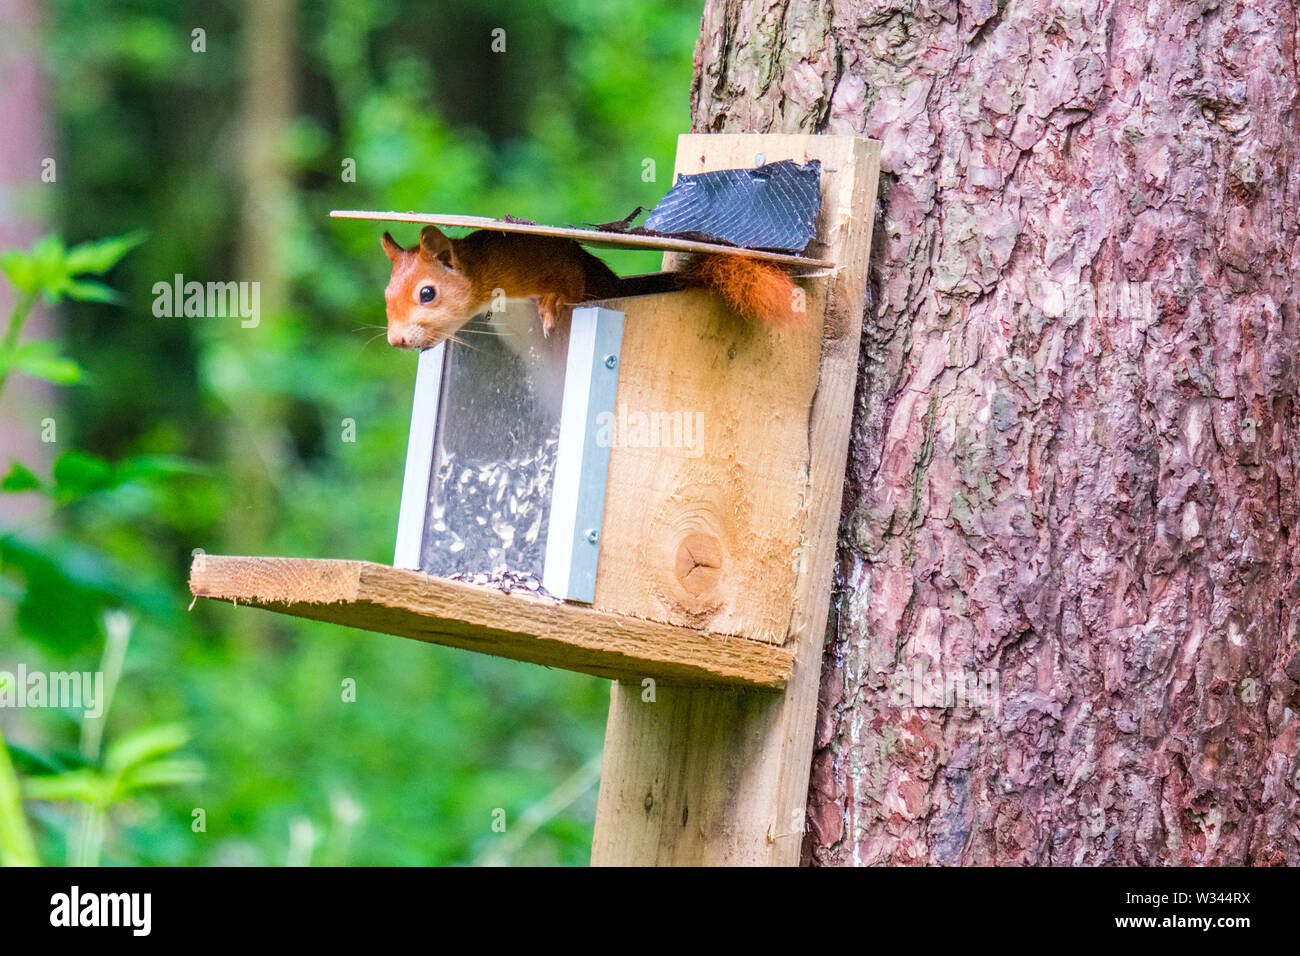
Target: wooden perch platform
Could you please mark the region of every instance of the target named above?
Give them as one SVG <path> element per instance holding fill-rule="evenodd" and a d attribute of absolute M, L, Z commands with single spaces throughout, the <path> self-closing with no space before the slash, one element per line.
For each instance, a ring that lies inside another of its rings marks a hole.
<path fill-rule="evenodd" d="M 305 618 L 340 624 L 638 684 L 647 677 L 668 685 L 784 689 L 792 668 L 793 654 L 787 649 L 739 637 L 728 637 L 574 605 L 447 580 L 364 561 L 198 555 L 191 566 L 190 589 L 195 596 L 235 602 Z"/>
<path fill-rule="evenodd" d="M 658 250 L 681 253 L 719 253 L 763 260 L 808 269 L 828 269 L 836 265 L 833 261 L 788 254 L 744 248 L 723 244 L 661 236 L 572 227 L 559 227 L 472 216 L 459 215 L 349 210 L 334 210 L 329 214 L 333 218 L 356 219 L 374 221 L 398 221 L 566 238 L 597 248 L 629 248 Z"/>

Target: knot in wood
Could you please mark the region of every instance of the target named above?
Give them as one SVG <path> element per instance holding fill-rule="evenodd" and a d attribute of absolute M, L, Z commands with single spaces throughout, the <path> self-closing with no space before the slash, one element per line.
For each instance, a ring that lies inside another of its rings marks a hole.
<path fill-rule="evenodd" d="M 717 538 L 709 534 L 696 532 L 688 535 L 679 543 L 675 564 L 676 575 L 682 587 L 692 595 L 699 595 L 714 588 L 721 578 L 723 559 L 723 549 Z"/>

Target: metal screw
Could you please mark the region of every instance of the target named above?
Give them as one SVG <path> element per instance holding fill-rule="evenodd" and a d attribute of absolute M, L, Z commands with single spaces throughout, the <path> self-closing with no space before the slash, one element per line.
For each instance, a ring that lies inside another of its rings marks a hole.
<path fill-rule="evenodd" d="M 760 152 L 755 155 L 754 166 L 761 166 L 765 164 L 765 154 Z"/>
<path fill-rule="evenodd" d="M 593 545 L 598 543 L 600 535 L 598 530 L 593 528 L 588 530 L 586 533 L 586 539 Z"/>
<path fill-rule="evenodd" d="M 617 365 L 618 359 L 617 355 L 611 354 L 606 356 L 605 361 L 605 366 L 610 369 L 613 369 Z"/>
<path fill-rule="evenodd" d="M 736 356 L 736 351 L 734 347 L 729 349 L 728 354 L 728 359 L 734 359 Z"/>

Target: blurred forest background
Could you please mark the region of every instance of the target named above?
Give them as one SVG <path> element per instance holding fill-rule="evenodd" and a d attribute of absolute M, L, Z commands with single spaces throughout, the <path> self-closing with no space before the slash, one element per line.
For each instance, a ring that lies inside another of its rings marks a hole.
<path fill-rule="evenodd" d="M 609 686 L 603 681 L 250 610 L 190 602 L 186 579 L 193 551 L 391 560 L 416 358 L 390 348 L 380 334 L 387 270 L 378 224 L 329 220 L 330 208 L 407 209 L 526 217 L 550 223 L 614 220 L 669 189 L 676 135 L 689 127 L 688 97 L 699 0 L 255 0 L 240 3 L 157 0 L 0 0 L 0 252 L 0 309 L 14 321 L 0 349 L 0 671 L 122 670 L 106 721 L 90 721 L 72 709 L 0 709 L 0 850 L 8 859 L 138 865 L 586 863 Z M 260 282 L 262 320 L 154 317 L 152 287 L 179 274 L 188 280 Z M 655 270 L 657 254 L 609 255 L 618 272 Z M 506 833 L 493 831 L 494 811 L 505 811 Z"/>

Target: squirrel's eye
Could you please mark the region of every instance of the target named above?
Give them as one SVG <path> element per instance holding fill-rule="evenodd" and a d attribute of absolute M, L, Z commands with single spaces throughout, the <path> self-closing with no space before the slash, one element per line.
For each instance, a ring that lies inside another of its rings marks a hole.
<path fill-rule="evenodd" d="M 420 288 L 419 293 L 419 300 L 421 304 L 429 304 L 435 300 L 437 293 L 436 288 L 431 285 L 427 285 Z"/>

